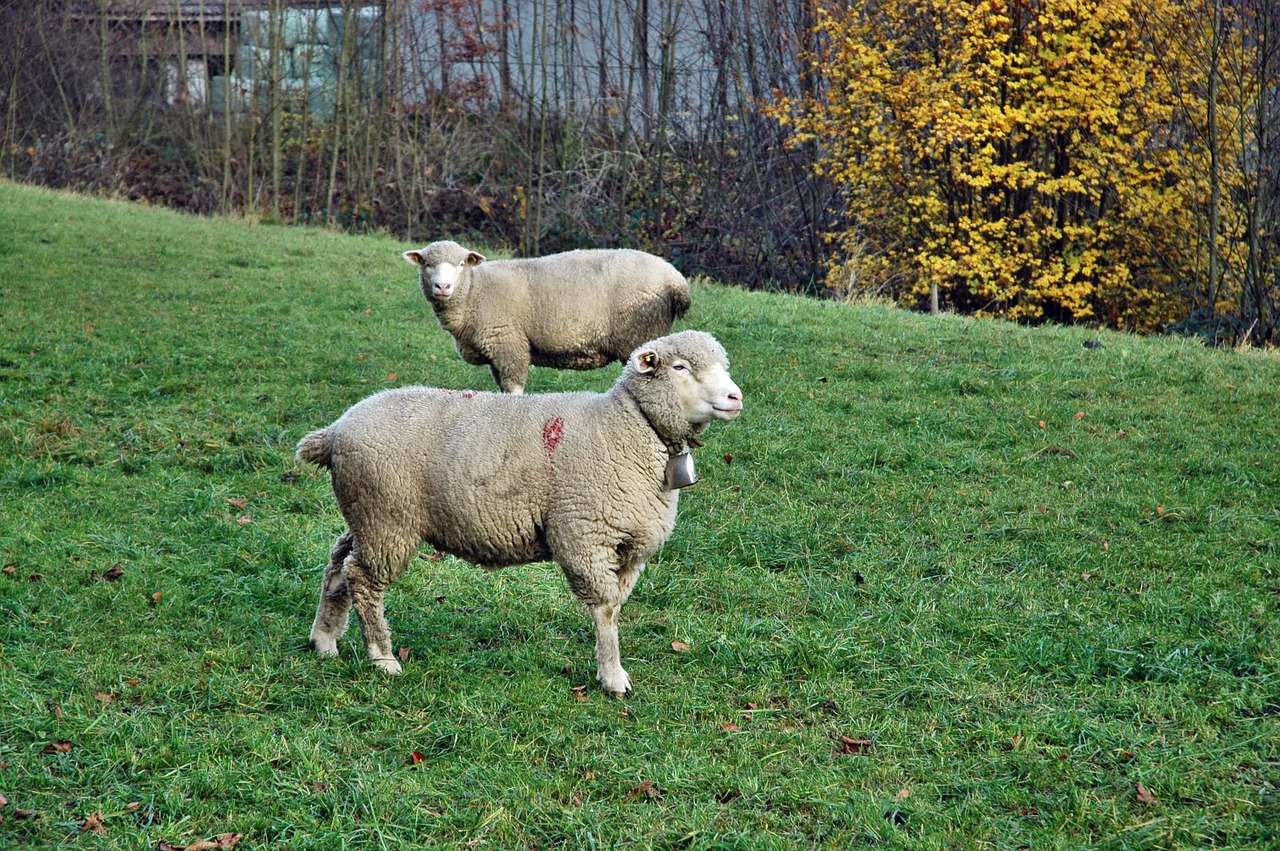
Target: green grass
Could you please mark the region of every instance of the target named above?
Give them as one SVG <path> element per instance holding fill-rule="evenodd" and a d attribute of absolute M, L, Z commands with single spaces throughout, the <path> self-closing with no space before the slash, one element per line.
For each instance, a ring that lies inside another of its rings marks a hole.
<path fill-rule="evenodd" d="M 458 360 L 391 241 L 214 220 L 0 184 L 0 794 L 0 847 L 145 848 L 240 832 L 247 848 L 1203 848 L 1275 848 L 1280 842 L 1280 473 L 1280 359 L 1169 340 L 912 314 L 697 284 L 686 326 L 711 330 L 727 347 L 747 404 L 741 419 L 711 428 L 673 538 L 651 564 L 623 614 L 622 648 L 637 694 L 621 703 L 595 689 L 591 625 L 551 564 L 487 574 L 455 560 L 421 561 L 387 598 L 395 640 L 410 653 L 403 678 L 380 677 L 363 659 L 354 627 L 331 662 L 305 650 L 322 564 L 341 525 L 325 476 L 292 460 L 294 442 L 376 389 L 407 382 L 490 389 L 488 371 Z M 530 392 L 609 386 L 618 367 L 587 374 L 533 370 Z M 105 834 L 81 830 L 85 817 L 101 812 Z"/>

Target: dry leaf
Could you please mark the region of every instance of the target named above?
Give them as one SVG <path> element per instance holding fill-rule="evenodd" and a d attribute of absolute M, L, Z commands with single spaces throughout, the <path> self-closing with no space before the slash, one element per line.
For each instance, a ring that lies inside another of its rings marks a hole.
<path fill-rule="evenodd" d="M 177 845 L 173 845 L 163 840 L 159 840 L 157 844 L 157 851 L 185 851 L 185 846 Z"/>
<path fill-rule="evenodd" d="M 874 747 L 873 741 L 868 739 L 856 739 L 841 735 L 838 739 L 839 747 L 836 753 L 849 754 L 865 754 L 871 752 Z"/>
<path fill-rule="evenodd" d="M 3 568 L 3 573 L 6 575 L 14 575 L 17 571 L 17 567 L 13 565 L 8 565 Z"/>
<path fill-rule="evenodd" d="M 247 504 L 247 499 L 241 498 L 228 498 L 227 503 L 231 506 L 238 509 L 243 509 Z"/>
<path fill-rule="evenodd" d="M 724 456 L 724 461 L 727 465 L 731 465 L 733 461 L 733 455 L 730 453 L 726 453 Z"/>
<path fill-rule="evenodd" d="M 583 703 L 589 702 L 589 698 L 586 693 L 586 686 L 576 686 L 571 688 L 571 691 L 575 696 L 578 702 Z"/>
<path fill-rule="evenodd" d="M 6 796 L 2 793 L 0 793 L 0 807 L 7 806 L 8 800 Z"/>
<path fill-rule="evenodd" d="M 103 814 L 100 810 L 95 812 L 90 813 L 80 825 L 80 830 L 84 832 L 93 832 L 101 835 L 105 835 L 106 831 Z"/>
<path fill-rule="evenodd" d="M 626 797 L 629 801 L 643 796 L 649 799 L 661 799 L 661 792 L 651 781 L 645 780 L 628 792 Z"/>
<path fill-rule="evenodd" d="M 186 846 L 185 851 L 216 851 L 219 847 L 216 841 L 209 840 L 200 840 Z"/>
<path fill-rule="evenodd" d="M 246 514 L 237 518 L 237 523 L 241 526 L 245 526 L 253 523 L 251 515 Z"/>
<path fill-rule="evenodd" d="M 217 835 L 215 839 L 218 849 L 228 849 L 234 847 L 242 839 L 242 835 L 234 832 L 229 832 Z"/>
<path fill-rule="evenodd" d="M 63 740 L 57 741 L 45 746 L 42 750 L 42 754 L 65 753 L 69 753 L 73 747 L 72 742 Z"/>
<path fill-rule="evenodd" d="M 410 648 L 401 646 L 398 651 L 398 656 L 401 661 L 407 661 L 411 654 Z"/>
<path fill-rule="evenodd" d="M 112 567 L 102 574 L 102 579 L 110 581 L 115 581 L 121 578 L 125 572 L 120 563 L 116 563 Z"/>
<path fill-rule="evenodd" d="M 1079 420 L 1083 419 L 1086 415 L 1084 411 L 1079 411 L 1074 414 L 1074 419 Z"/>
<path fill-rule="evenodd" d="M 740 732 L 741 728 L 735 723 L 730 722 L 723 725 L 720 729 L 721 732 L 732 733 Z"/>
<path fill-rule="evenodd" d="M 415 750 L 411 752 L 410 758 L 411 764 L 419 764 L 425 760 L 425 755 L 421 751 Z"/>
<path fill-rule="evenodd" d="M 1046 429 L 1047 425 L 1045 420 L 1039 420 L 1038 423 L 1040 429 Z"/>
<path fill-rule="evenodd" d="M 1139 802 L 1145 804 L 1150 804 L 1154 803 L 1156 799 L 1139 780 L 1136 787 L 1136 797 Z"/>
<path fill-rule="evenodd" d="M 126 804 L 124 810 L 130 812 L 138 810 L 141 806 L 141 802 L 134 801 Z"/>
<path fill-rule="evenodd" d="M 674 641 L 671 645 L 672 650 L 676 652 L 687 652 L 692 649 L 691 645 L 678 641 Z"/>
<path fill-rule="evenodd" d="M 1164 515 L 1165 513 L 1165 508 L 1162 506 L 1157 506 L 1156 511 L 1158 515 Z"/>
<path fill-rule="evenodd" d="M 16 809 L 14 813 L 14 818 L 21 820 L 32 820 L 40 818 L 41 814 L 39 811 L 27 809 Z"/>
<path fill-rule="evenodd" d="M 391 382 L 395 381 L 397 377 L 397 373 L 389 373 L 387 376 L 387 381 Z"/>
<path fill-rule="evenodd" d="M 118 693 L 95 692 L 94 698 L 105 703 L 111 703 L 118 695 Z"/>
<path fill-rule="evenodd" d="M 910 796 L 910 790 L 906 788 L 901 788 L 893 797 L 893 801 L 900 802 L 904 800 Z"/>

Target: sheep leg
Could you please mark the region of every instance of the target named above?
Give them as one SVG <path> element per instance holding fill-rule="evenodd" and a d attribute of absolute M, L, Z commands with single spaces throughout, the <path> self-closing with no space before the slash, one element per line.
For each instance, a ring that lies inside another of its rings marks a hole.
<path fill-rule="evenodd" d="M 617 696 L 624 696 L 632 692 L 629 675 L 621 665 L 618 631 L 621 607 L 630 595 L 644 564 L 616 567 L 605 561 L 597 561 L 585 570 L 566 569 L 565 573 L 575 594 L 583 601 L 591 615 L 596 635 L 597 678 L 603 690 Z"/>
<path fill-rule="evenodd" d="M 618 636 L 618 626 L 621 606 L 616 603 L 599 603 L 589 606 L 596 634 L 597 678 L 604 691 L 615 696 L 624 696 L 632 692 L 629 676 L 621 664 Z"/>
<path fill-rule="evenodd" d="M 310 633 L 310 647 L 323 657 L 332 657 L 338 654 L 337 642 L 346 631 L 352 602 L 350 588 L 345 572 L 344 564 L 354 545 L 354 538 L 351 532 L 347 531 L 337 539 L 332 549 L 329 563 L 324 572 L 319 606 Z"/>
<path fill-rule="evenodd" d="M 504 343 L 490 347 L 490 368 L 495 381 L 503 392 L 521 396 L 527 383 L 530 364 L 527 341 L 515 345 Z"/>
<path fill-rule="evenodd" d="M 384 598 L 390 583 L 388 579 L 382 579 L 367 571 L 354 554 L 346 561 L 346 572 L 351 591 L 352 603 L 358 618 L 367 654 L 374 666 L 389 674 L 400 674 L 403 669 L 394 656 L 389 626 L 384 614 Z"/>

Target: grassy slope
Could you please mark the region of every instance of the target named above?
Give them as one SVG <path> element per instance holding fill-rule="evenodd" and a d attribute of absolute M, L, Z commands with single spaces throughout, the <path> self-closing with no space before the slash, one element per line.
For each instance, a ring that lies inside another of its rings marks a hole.
<path fill-rule="evenodd" d="M 1274 847 L 1280 840 L 1280 682 L 1278 678 L 1280 361 L 1168 340 L 917 315 L 699 285 L 685 326 L 712 330 L 727 346 L 747 402 L 742 419 L 712 427 L 676 530 L 625 607 L 621 645 L 638 694 L 618 703 L 594 690 L 590 624 L 549 564 L 486 575 L 454 560 L 421 563 L 388 597 L 394 637 L 411 654 L 404 678 L 381 678 L 361 660 L 354 629 L 339 661 L 321 662 L 304 650 L 323 559 L 341 525 L 324 477 L 291 459 L 296 439 L 382 386 L 418 382 L 489 389 L 488 372 L 457 360 L 391 241 L 214 221 L 0 184 L 0 670 L 0 845 L 135 848 L 238 831 L 252 847 L 554 846 L 823 847 Z M 586 374 L 535 370 L 530 391 L 608 386 L 617 367 Z M 106 835 L 81 834 L 78 824 L 100 810 Z"/>

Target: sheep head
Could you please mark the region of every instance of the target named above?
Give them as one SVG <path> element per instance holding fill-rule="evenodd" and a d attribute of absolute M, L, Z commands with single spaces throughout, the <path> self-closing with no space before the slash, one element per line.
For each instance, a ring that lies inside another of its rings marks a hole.
<path fill-rule="evenodd" d="M 740 414 L 743 405 L 742 392 L 729 376 L 727 354 L 713 336 L 705 332 L 689 330 L 662 337 L 640 346 L 630 356 L 620 381 L 637 401 L 650 422 L 663 438 L 675 442 L 682 442 L 703 432 L 712 420 L 732 420 Z"/>
<path fill-rule="evenodd" d="M 454 241 L 437 241 L 417 250 L 404 251 L 402 255 L 405 260 L 420 267 L 420 283 L 425 297 L 434 303 L 445 302 L 454 295 L 463 272 L 467 267 L 479 265 L 487 259 L 484 255 L 467 249 Z"/>

